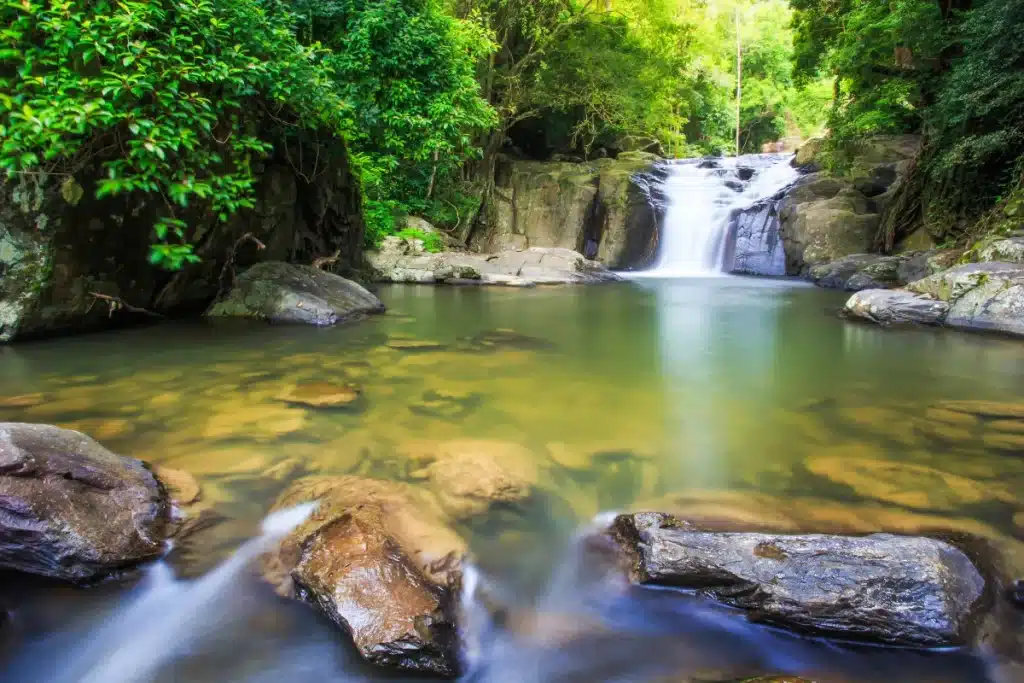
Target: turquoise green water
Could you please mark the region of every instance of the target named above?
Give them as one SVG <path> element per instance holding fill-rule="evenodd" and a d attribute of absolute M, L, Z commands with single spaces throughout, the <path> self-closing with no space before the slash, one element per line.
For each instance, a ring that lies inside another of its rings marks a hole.
<path fill-rule="evenodd" d="M 786 530 L 852 531 L 946 529 L 981 535 L 999 546 L 1019 572 L 1024 570 L 1024 344 L 1013 340 L 926 329 L 884 330 L 837 319 L 843 295 L 780 282 L 721 278 L 627 283 L 586 288 L 472 289 L 395 286 L 380 289 L 389 314 L 356 325 L 325 330 L 232 323 L 184 323 L 28 344 L 0 349 L 0 420 L 49 422 L 87 432 L 117 452 L 196 474 L 204 488 L 203 502 L 221 521 L 171 553 L 178 575 L 195 576 L 209 569 L 249 534 L 289 480 L 310 473 L 349 473 L 414 481 L 417 454 L 441 442 L 472 440 L 476 447 L 522 465 L 539 492 L 530 504 L 462 527 L 485 567 L 519 567 L 525 576 L 551 553 L 537 538 L 562 538 L 601 511 L 639 506 L 677 511 L 695 518 Z M 341 409 L 298 405 L 288 397 L 312 384 L 321 396 L 325 385 L 356 388 L 359 400 Z M 42 618 L 9 646 L 13 649 L 60 629 L 60 625 Z M 61 607 L 73 614 L 84 599 L 64 590 Z M 979 413 L 976 401 L 996 402 Z"/>

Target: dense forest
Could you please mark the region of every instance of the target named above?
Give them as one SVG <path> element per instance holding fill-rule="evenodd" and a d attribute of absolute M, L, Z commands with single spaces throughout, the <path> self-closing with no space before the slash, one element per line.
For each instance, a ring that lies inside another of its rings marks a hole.
<path fill-rule="evenodd" d="M 949 241 L 969 239 L 980 230 L 999 229 L 997 211 L 1020 192 L 1024 147 L 1024 48 L 1017 33 L 1024 22 L 1024 0 L 892 0 L 886 3 L 849 0 L 121 0 L 18 0 L 0 8 L 0 164 L 10 176 L 48 175 L 73 181 L 91 173 L 97 196 L 148 195 L 162 203 L 153 229 L 152 264 L 173 270 L 194 260 L 192 230 L 183 207 L 225 219 L 252 206 L 259 161 L 276 150 L 305 175 L 315 174 L 333 145 L 344 144 L 360 178 L 368 244 L 405 228 L 401 216 L 415 213 L 445 228 L 473 219 L 492 183 L 498 154 L 583 159 L 639 149 L 676 157 L 758 151 L 779 140 L 798 141 L 829 130 L 826 163 L 841 174 L 845 156 L 865 135 L 924 132 L 925 148 L 887 220 L 882 249 L 923 223 Z M 66 192 L 80 191 L 80 185 L 66 181 Z"/>

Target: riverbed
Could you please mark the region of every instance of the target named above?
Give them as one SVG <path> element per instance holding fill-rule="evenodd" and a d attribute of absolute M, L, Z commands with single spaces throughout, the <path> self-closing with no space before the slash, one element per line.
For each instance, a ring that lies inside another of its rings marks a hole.
<path fill-rule="evenodd" d="M 463 529 L 480 569 L 524 602 L 548 591 L 576 531 L 602 512 L 635 508 L 676 510 L 691 517 L 786 530 L 854 531 L 955 531 L 990 540 L 1024 574 L 1024 435 L 1007 421 L 976 416 L 963 402 L 991 401 L 1024 406 L 1024 345 L 1009 339 L 925 329 L 884 330 L 838 319 L 844 296 L 790 281 L 722 278 L 649 279 L 600 286 L 511 289 L 410 286 L 380 287 L 388 313 L 354 325 L 321 330 L 237 322 L 169 322 L 148 327 L 0 348 L 0 420 L 46 422 L 83 431 L 116 452 L 192 473 L 199 479 L 210 524 L 172 550 L 161 566 L 86 590 L 4 576 L 0 599 L 14 616 L 0 631 L 1 680 L 31 683 L 56 680 L 53 670 L 96 637 L 119 603 L 143 594 L 154 581 L 181 586 L 211 570 L 247 539 L 288 482 L 312 474 L 351 474 L 418 483 L 417 457 L 426 442 L 467 440 L 537 472 L 538 493 L 523 505 L 507 506 Z M 156 680 L 188 682 L 354 680 L 380 677 L 359 664 L 330 624 L 303 606 L 280 601 L 253 576 L 208 605 L 209 614 L 196 616 L 210 635 L 174 653 Z M 714 669 L 743 675 L 756 668 L 809 675 L 832 670 L 835 680 L 972 683 L 983 680 L 986 661 L 969 653 L 915 654 L 824 646 L 748 625 L 737 615 L 714 615 L 729 627 L 692 628 L 671 642 L 702 651 L 685 675 Z M 565 655 L 585 661 L 597 647 L 613 660 L 593 670 L 544 669 L 517 678 L 515 656 L 481 680 L 654 680 L 634 630 L 623 624 L 618 658 L 603 644 Z M 347 405 L 314 407 L 291 401 L 297 386 L 352 386 L 360 397 Z M 615 608 L 643 623 L 654 621 L 648 595 Z"/>

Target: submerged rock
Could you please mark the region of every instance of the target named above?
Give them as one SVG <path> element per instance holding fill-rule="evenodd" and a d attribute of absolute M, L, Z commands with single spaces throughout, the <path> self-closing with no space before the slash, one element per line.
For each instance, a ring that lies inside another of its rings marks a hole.
<path fill-rule="evenodd" d="M 382 313 L 385 307 L 375 296 L 358 284 L 334 274 L 311 267 L 280 262 L 261 262 L 242 273 L 229 293 L 212 306 L 206 314 L 215 317 L 242 317 L 257 318 L 277 323 L 299 323 L 320 326 L 328 326 L 360 319 L 370 314 Z"/>
<path fill-rule="evenodd" d="M 556 348 L 553 343 L 544 339 L 523 334 L 511 329 L 500 328 L 482 332 L 474 336 L 470 341 L 471 347 L 475 349 L 484 349 L 488 350 L 501 349 L 526 350 L 550 350 Z"/>
<path fill-rule="evenodd" d="M 417 414 L 443 419 L 460 419 L 466 417 L 478 408 L 482 400 L 482 395 L 472 392 L 459 392 L 441 389 L 437 390 L 426 390 L 419 401 L 410 405 L 409 410 Z"/>
<path fill-rule="evenodd" d="M 515 503 L 528 499 L 539 479 L 536 457 L 529 449 L 514 443 L 488 440 L 462 439 L 442 442 L 412 442 L 401 449 L 404 455 L 425 465 L 413 475 L 428 479 L 436 492 L 446 513 L 456 519 L 464 519 L 487 512 L 493 505 Z"/>
<path fill-rule="evenodd" d="M 983 578 L 965 554 L 946 543 L 929 538 L 876 534 L 864 537 L 825 535 L 781 535 L 750 533 L 716 533 L 690 530 L 682 521 L 656 512 L 619 516 L 613 525 L 620 542 L 634 559 L 633 579 L 641 583 L 695 589 L 724 603 L 748 611 L 751 619 L 801 632 L 851 640 L 864 640 L 904 646 L 939 647 L 966 643 L 971 633 L 974 611 L 985 587 Z"/>
<path fill-rule="evenodd" d="M 279 396 L 279 400 L 297 406 L 313 408 L 338 408 L 349 407 L 358 402 L 361 396 L 359 389 L 351 385 L 321 381 L 301 383 Z"/>
<path fill-rule="evenodd" d="M 389 668 L 449 677 L 458 675 L 457 637 L 455 615 L 461 582 L 461 559 L 466 547 L 459 537 L 445 526 L 435 502 L 406 485 L 352 476 L 335 477 L 312 477 L 296 481 L 278 500 L 273 509 L 282 509 L 313 500 L 320 504 L 309 520 L 286 537 L 278 549 L 264 559 L 264 575 L 282 595 L 300 598 L 314 605 L 348 633 L 360 654 L 370 663 Z"/>
<path fill-rule="evenodd" d="M 81 433 L 41 424 L 0 423 L 0 567 L 71 581 L 89 581 L 129 565 L 158 556 L 164 550 L 162 542 L 168 525 L 168 505 L 164 491 L 141 461 L 117 455 Z"/>
<path fill-rule="evenodd" d="M 1016 494 L 1002 482 L 981 481 L 959 475 L 926 465 L 879 459 L 859 458 L 852 454 L 815 456 L 807 460 L 806 467 L 811 473 L 849 487 L 858 495 L 906 507 L 929 511 L 940 510 L 954 510 L 963 506 L 993 501 L 999 501 L 1011 504 L 1017 500 Z"/>

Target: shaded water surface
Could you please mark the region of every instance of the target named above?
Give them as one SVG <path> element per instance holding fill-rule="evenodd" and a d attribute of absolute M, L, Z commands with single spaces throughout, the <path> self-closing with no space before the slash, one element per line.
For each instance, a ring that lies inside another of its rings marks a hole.
<path fill-rule="evenodd" d="M 389 314 L 357 325 L 322 331 L 231 322 L 179 324 L 0 348 L 0 420 L 48 422 L 86 432 L 117 452 L 194 473 L 203 485 L 203 502 L 218 522 L 179 546 L 156 568 L 87 590 L 1 576 L 0 598 L 13 616 L 0 630 L 0 680 L 44 682 L 115 617 L 120 605 L 158 591 L 183 591 L 248 539 L 285 485 L 304 474 L 351 474 L 415 482 L 425 444 L 473 438 L 476 448 L 518 460 L 536 476 L 538 493 L 524 505 L 506 507 L 459 530 L 469 538 L 479 566 L 497 595 L 601 624 L 596 633 L 551 650 L 491 624 L 474 681 L 647 681 L 772 672 L 822 674 L 837 682 L 898 681 L 966 683 L 984 680 L 985 661 L 957 653 L 923 655 L 882 649 L 849 649 L 807 641 L 749 624 L 730 611 L 645 590 L 609 598 L 582 576 L 586 563 L 572 558 L 572 533 L 602 511 L 640 506 L 782 530 L 854 531 L 944 529 L 987 538 L 1024 571 L 1024 421 L 975 416 L 959 402 L 988 400 L 1024 406 L 1024 343 L 923 329 L 883 330 L 836 319 L 842 295 L 781 282 L 718 278 L 644 281 L 586 288 L 470 289 L 399 286 L 381 289 Z M 203 633 L 177 648 L 153 680 L 194 682 L 363 680 L 380 676 L 361 667 L 332 627 L 303 606 L 281 602 L 245 573 L 185 626 Z M 353 389 L 360 395 L 346 405 L 311 407 Z"/>

